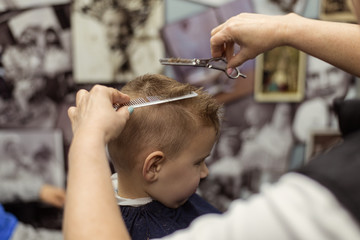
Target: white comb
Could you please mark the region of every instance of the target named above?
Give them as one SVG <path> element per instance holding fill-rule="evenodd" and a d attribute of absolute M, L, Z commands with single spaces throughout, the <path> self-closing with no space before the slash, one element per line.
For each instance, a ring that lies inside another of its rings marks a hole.
<path fill-rule="evenodd" d="M 199 95 L 195 92 L 193 90 L 190 94 L 182 95 L 182 96 L 164 99 L 160 99 L 160 97 L 156 96 L 150 96 L 146 97 L 147 101 L 143 98 L 139 98 L 131 100 L 130 101 L 130 102 L 124 104 L 120 104 L 116 103 L 113 105 L 115 110 L 117 111 L 120 107 L 126 106 L 130 106 L 134 108 L 135 109 L 136 108 L 148 106 L 153 105 L 165 103 L 169 102 L 176 101 L 184 99 L 191 98 L 198 96 Z"/>

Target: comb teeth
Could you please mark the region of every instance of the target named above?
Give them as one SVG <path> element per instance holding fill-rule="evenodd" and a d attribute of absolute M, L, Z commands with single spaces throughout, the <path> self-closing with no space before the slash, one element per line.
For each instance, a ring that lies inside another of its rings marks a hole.
<path fill-rule="evenodd" d="M 150 101 L 158 101 L 162 99 L 157 96 L 149 96 L 146 98 Z"/>
<path fill-rule="evenodd" d="M 136 98 L 138 99 L 133 99 L 129 101 L 131 102 L 121 104 L 117 103 L 116 102 L 113 106 L 116 111 L 120 108 L 124 106 L 132 106 L 148 103 L 144 98 Z M 148 96 L 147 98 L 149 98 Z"/>
<path fill-rule="evenodd" d="M 123 104 L 120 105 L 123 106 L 131 106 L 143 104 L 155 101 L 157 101 L 162 100 L 157 96 L 149 96 L 145 98 L 149 101 L 147 101 L 143 98 L 139 98 L 131 100 L 130 101 L 130 102 Z"/>
<path fill-rule="evenodd" d="M 149 96 L 145 98 L 149 101 L 147 101 L 143 98 L 139 98 L 131 100 L 130 101 L 130 102 L 123 104 L 115 103 L 113 106 L 116 111 L 120 108 L 124 106 L 131 106 L 134 108 L 142 107 L 147 106 L 164 103 L 169 102 L 176 101 L 180 100 L 195 97 L 199 95 L 194 91 L 189 94 L 183 95 L 183 96 L 165 99 L 161 99 L 160 97 L 156 96 Z"/>
<path fill-rule="evenodd" d="M 149 103 L 158 101 L 162 101 L 160 100 L 162 99 L 157 96 L 148 96 L 145 98 L 149 101 L 147 101 L 143 98 L 139 98 L 130 100 L 130 102 L 122 104 L 115 103 L 113 106 L 115 110 L 117 110 L 122 107 L 125 106 L 129 106 L 140 107 L 144 105 L 144 106 L 151 105 L 155 105 L 153 104 L 149 104 Z"/>
<path fill-rule="evenodd" d="M 127 102 L 127 105 L 133 105 L 145 103 L 148 102 L 143 98 L 139 98 L 131 100 L 128 104 Z"/>

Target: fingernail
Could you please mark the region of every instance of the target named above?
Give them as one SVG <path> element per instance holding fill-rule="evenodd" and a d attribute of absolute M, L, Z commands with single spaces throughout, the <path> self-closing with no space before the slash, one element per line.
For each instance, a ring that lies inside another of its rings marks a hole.
<path fill-rule="evenodd" d="M 132 112 L 133 114 L 134 109 L 131 105 L 130 107 L 129 105 L 128 110 L 131 116 Z"/>
<path fill-rule="evenodd" d="M 233 73 L 234 69 L 232 68 L 227 68 L 227 74 L 230 75 Z"/>

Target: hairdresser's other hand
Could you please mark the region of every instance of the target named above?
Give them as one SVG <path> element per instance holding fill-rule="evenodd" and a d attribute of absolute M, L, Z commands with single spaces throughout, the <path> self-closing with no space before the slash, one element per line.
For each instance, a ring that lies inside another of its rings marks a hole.
<path fill-rule="evenodd" d="M 112 104 L 117 103 L 122 104 L 130 101 L 130 97 L 113 88 L 99 85 L 96 85 L 89 91 L 83 89 L 78 91 L 76 97 L 76 106 L 68 108 L 68 114 L 71 121 L 73 133 L 82 132 L 88 136 L 99 137 L 107 142 L 116 137 L 120 134 L 129 118 L 129 111 L 127 107 L 123 107 L 116 111 L 114 109 Z"/>
<path fill-rule="evenodd" d="M 64 189 L 53 186 L 51 185 L 45 184 L 41 187 L 39 196 L 41 201 L 48 204 L 58 208 L 62 208 L 64 206 L 65 200 L 65 191 Z"/>
<path fill-rule="evenodd" d="M 235 67 L 240 65 L 247 60 L 255 58 L 259 54 L 278 46 L 284 44 L 287 26 L 288 18 L 292 18 L 294 14 L 290 14 L 282 16 L 271 16 L 256 14 L 243 13 L 229 19 L 224 23 L 218 26 L 212 30 L 210 42 L 211 44 L 211 52 L 213 57 L 218 57 L 225 56 L 228 61 L 228 67 Z M 234 45 L 237 44 L 240 46 L 240 51 L 234 55 Z"/>

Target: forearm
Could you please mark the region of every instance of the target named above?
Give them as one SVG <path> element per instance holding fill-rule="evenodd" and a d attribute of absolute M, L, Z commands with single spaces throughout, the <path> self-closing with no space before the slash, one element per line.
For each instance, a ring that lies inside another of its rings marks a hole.
<path fill-rule="evenodd" d="M 64 222 L 64 231 L 66 239 L 74 239 L 78 240 L 85 239 L 130 239 L 124 223 L 121 217 L 119 208 L 116 204 L 110 178 L 110 171 L 105 150 L 105 141 L 95 134 L 89 134 L 85 131 L 79 129 L 74 137 L 69 153 L 69 167 L 67 193 Z"/>
<path fill-rule="evenodd" d="M 360 69 L 358 66 L 360 62 L 360 26 L 356 24 L 323 21 L 304 18 L 294 14 L 290 14 L 285 16 L 287 24 L 286 30 L 284 35 L 285 43 L 315 57 L 319 58 L 356 76 L 360 76 Z"/>

